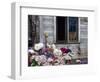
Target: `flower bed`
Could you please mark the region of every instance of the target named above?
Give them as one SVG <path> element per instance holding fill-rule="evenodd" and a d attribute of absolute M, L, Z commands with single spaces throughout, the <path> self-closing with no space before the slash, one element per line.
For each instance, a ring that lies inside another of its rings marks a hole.
<path fill-rule="evenodd" d="M 29 48 L 28 53 L 28 66 L 45 66 L 50 65 L 54 66 L 57 65 L 61 65 L 72 64 L 84 64 L 84 62 L 82 63 L 82 60 L 81 62 L 82 59 L 75 59 L 77 60 L 71 58 L 75 55 L 72 53 L 72 50 L 68 48 L 62 48 L 58 49 L 55 45 L 56 44 L 51 44 L 51 45 L 47 43 L 45 46 L 43 43 L 37 43 L 39 44 L 35 44 L 33 48 Z"/>

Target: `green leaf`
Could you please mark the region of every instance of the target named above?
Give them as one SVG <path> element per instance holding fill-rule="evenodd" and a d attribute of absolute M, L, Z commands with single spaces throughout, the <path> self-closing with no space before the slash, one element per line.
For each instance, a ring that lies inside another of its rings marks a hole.
<path fill-rule="evenodd" d="M 34 58 L 31 65 L 32 66 L 38 66 L 38 62 L 37 61 L 36 62 Z"/>

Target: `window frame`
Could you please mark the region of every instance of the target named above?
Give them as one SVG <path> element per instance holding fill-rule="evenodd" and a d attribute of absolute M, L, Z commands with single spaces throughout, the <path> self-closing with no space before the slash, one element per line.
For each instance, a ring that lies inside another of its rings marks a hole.
<path fill-rule="evenodd" d="M 76 42 L 70 42 L 69 39 L 69 17 L 71 16 L 66 17 L 67 21 L 64 22 L 67 22 L 67 26 L 66 24 L 67 28 L 68 29 L 64 28 L 66 29 L 65 34 L 67 33 L 67 35 L 65 35 L 66 37 L 64 41 L 64 42 L 57 41 L 57 36 L 56 38 L 57 34 L 56 36 L 57 32 L 56 34 L 57 30 L 57 26 L 56 23 L 57 21 L 56 20 L 57 16 L 54 16 L 54 23 L 55 21 L 54 26 L 54 43 L 57 44 L 80 44 L 80 17 L 78 17 L 78 30 L 77 28 L 78 33 L 77 31 L 78 37 L 78 41 Z"/>

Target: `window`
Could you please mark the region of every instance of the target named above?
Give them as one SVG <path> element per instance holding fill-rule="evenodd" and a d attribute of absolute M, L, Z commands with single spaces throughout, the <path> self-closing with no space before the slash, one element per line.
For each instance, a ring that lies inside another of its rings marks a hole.
<path fill-rule="evenodd" d="M 78 41 L 78 17 L 65 17 L 57 16 L 56 19 L 56 42 L 59 43 L 77 43 Z"/>

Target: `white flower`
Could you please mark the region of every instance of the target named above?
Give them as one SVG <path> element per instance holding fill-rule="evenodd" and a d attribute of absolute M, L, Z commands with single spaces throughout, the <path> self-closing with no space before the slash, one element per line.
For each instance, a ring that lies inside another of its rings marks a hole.
<path fill-rule="evenodd" d="M 35 50 L 39 50 L 43 48 L 44 47 L 43 43 L 37 43 L 39 44 L 35 44 L 34 48 Z"/>
<path fill-rule="evenodd" d="M 35 50 L 39 50 L 40 49 L 38 44 L 35 44 L 34 48 Z"/>
<path fill-rule="evenodd" d="M 44 63 L 47 61 L 46 56 L 42 55 L 40 56 L 40 60 L 43 64 Z"/>
<path fill-rule="evenodd" d="M 44 47 L 43 43 L 39 43 L 38 45 L 40 46 L 40 49 Z"/>
<path fill-rule="evenodd" d="M 36 52 L 32 49 L 29 49 L 28 52 L 32 54 Z"/>
<path fill-rule="evenodd" d="M 58 52 L 59 54 L 57 55 L 62 55 L 62 51 L 60 50 L 58 50 Z"/>
<path fill-rule="evenodd" d="M 51 45 L 47 43 L 47 47 L 50 48 L 51 48 Z"/>
<path fill-rule="evenodd" d="M 35 56 L 35 60 L 38 61 L 40 61 L 40 56 Z"/>
<path fill-rule="evenodd" d="M 71 60 L 72 59 L 69 55 L 65 55 L 64 58 L 67 60 Z"/>
<path fill-rule="evenodd" d="M 76 61 L 77 63 L 81 63 L 81 60 L 77 59 Z"/>
<path fill-rule="evenodd" d="M 54 60 L 52 58 L 47 58 L 49 59 L 46 61 L 51 62 Z"/>
<path fill-rule="evenodd" d="M 54 49 L 56 49 L 56 48 L 55 44 L 53 44 L 50 46 Z"/>
<path fill-rule="evenodd" d="M 54 55 L 58 55 L 58 56 L 62 55 L 62 51 L 58 49 L 54 49 Z"/>
<path fill-rule="evenodd" d="M 42 55 L 40 56 L 35 56 L 35 60 L 39 63 L 37 64 L 44 63 L 47 61 L 46 56 Z"/>

